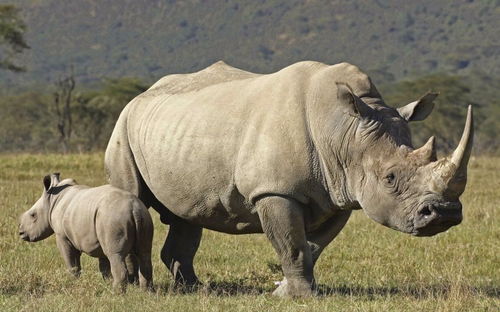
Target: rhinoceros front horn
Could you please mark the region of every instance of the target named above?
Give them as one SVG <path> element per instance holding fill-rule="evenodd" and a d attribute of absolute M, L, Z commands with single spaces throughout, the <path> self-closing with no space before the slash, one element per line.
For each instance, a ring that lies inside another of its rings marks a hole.
<path fill-rule="evenodd" d="M 467 166 L 471 153 L 473 142 L 473 121 L 472 106 L 469 104 L 466 122 L 461 139 L 458 146 L 454 151 L 449 161 L 451 166 L 450 178 L 447 186 L 447 190 L 450 195 L 458 196 L 462 194 L 465 188 L 467 177 Z"/>

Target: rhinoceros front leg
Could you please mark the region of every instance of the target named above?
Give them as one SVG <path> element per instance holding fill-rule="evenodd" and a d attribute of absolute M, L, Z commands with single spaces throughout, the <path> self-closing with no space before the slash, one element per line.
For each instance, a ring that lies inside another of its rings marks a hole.
<path fill-rule="evenodd" d="M 174 280 L 177 285 L 194 286 L 200 283 L 194 271 L 193 260 L 200 243 L 202 234 L 202 228 L 198 226 L 190 224 L 179 218 L 175 218 L 170 221 L 170 228 L 164 245 L 161 251 L 161 258 L 164 263 L 171 272 L 173 276 Z"/>
<path fill-rule="evenodd" d="M 333 241 L 333 240 L 343 228 L 347 222 L 351 214 L 351 210 L 343 210 L 335 213 L 335 215 L 333 216 L 324 223 L 316 230 L 312 232 L 306 234 L 308 243 L 311 249 L 313 264 L 314 266 L 325 247 Z"/>
<path fill-rule="evenodd" d="M 307 242 L 311 250 L 313 265 L 313 269 L 315 265 L 325 247 L 334 239 L 343 228 L 347 222 L 351 214 L 352 210 L 348 210 L 344 211 L 339 211 L 333 216 L 320 226 L 321 227 L 312 232 L 306 233 Z M 286 277 L 278 284 L 282 285 L 287 283 Z M 316 282 L 313 279 L 313 288 Z"/>
<path fill-rule="evenodd" d="M 257 211 L 262 225 L 263 231 L 271 242 L 279 257 L 282 265 L 282 269 L 285 276 L 284 282 L 272 293 L 279 296 L 308 296 L 312 295 L 313 277 L 313 260 L 310 248 L 306 238 L 302 206 L 294 200 L 276 196 L 260 199 L 256 204 Z"/>
<path fill-rule="evenodd" d="M 106 279 L 110 278 L 111 276 L 111 272 L 109 260 L 108 261 L 107 257 L 100 257 L 99 260 L 99 271 L 100 271 L 103 278 Z"/>
<path fill-rule="evenodd" d="M 80 277 L 81 267 L 80 262 L 81 252 L 75 248 L 67 238 L 61 235 L 56 235 L 56 243 L 59 250 L 61 254 L 70 273 L 76 277 Z"/>

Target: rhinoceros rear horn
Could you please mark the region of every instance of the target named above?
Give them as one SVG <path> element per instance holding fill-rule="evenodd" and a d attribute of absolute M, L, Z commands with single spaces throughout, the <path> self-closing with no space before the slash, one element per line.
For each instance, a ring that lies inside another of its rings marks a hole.
<path fill-rule="evenodd" d="M 450 164 L 454 171 L 451 175 L 451 178 L 448 183 L 448 191 L 455 195 L 460 195 L 464 191 L 467 179 L 467 167 L 471 152 L 473 143 L 473 134 L 474 136 L 472 106 L 469 104 L 467 117 L 462 136 L 459 144 L 450 157 Z"/>
<path fill-rule="evenodd" d="M 437 160 L 436 151 L 435 141 L 435 137 L 433 136 L 428 139 L 428 140 L 423 146 L 415 150 L 411 153 L 418 161 L 418 163 L 424 165 Z"/>

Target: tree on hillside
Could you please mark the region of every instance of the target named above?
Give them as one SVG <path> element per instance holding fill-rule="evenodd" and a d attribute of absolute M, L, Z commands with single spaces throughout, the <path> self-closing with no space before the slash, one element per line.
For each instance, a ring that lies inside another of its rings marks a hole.
<path fill-rule="evenodd" d="M 26 29 L 26 26 L 19 15 L 19 9 L 18 9 L 12 5 L 0 5 L 0 69 L 8 70 L 16 72 L 24 71 L 23 67 L 15 64 L 14 57 L 29 48 L 23 36 Z"/>
<path fill-rule="evenodd" d="M 81 94 L 77 97 L 73 112 L 75 120 L 79 120 L 74 126 L 74 133 L 73 144 L 81 151 L 87 151 L 101 148 L 105 148 L 118 117 L 126 104 L 136 96 L 146 90 L 148 86 L 137 79 L 124 77 L 117 79 L 104 79 L 101 90 L 86 92 Z"/>
<path fill-rule="evenodd" d="M 136 96 L 147 89 L 147 85 L 139 80 L 131 78 L 105 79 L 99 89 L 93 90 L 80 90 L 71 73 L 63 75 L 55 82 L 51 93 L 43 93 L 35 91 L 7 96 L 0 96 L 0 152 L 34 152 L 77 151 L 82 152 L 105 149 L 117 119 L 126 104 Z"/>
<path fill-rule="evenodd" d="M 55 82 L 56 90 L 53 95 L 54 96 L 53 105 L 54 111 L 57 118 L 57 128 L 59 132 L 59 140 L 62 146 L 63 153 L 68 153 L 70 148 L 70 138 L 71 140 L 73 121 L 71 107 L 73 100 L 73 93 L 75 86 L 73 71 L 65 77 L 61 77 Z"/>

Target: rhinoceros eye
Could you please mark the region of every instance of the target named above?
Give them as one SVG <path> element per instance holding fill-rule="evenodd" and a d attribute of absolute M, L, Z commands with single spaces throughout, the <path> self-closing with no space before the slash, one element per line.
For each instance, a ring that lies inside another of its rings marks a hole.
<path fill-rule="evenodd" d="M 384 181 L 389 185 L 391 186 L 394 185 L 395 181 L 395 177 L 394 173 L 390 173 L 388 174 L 384 177 Z"/>

